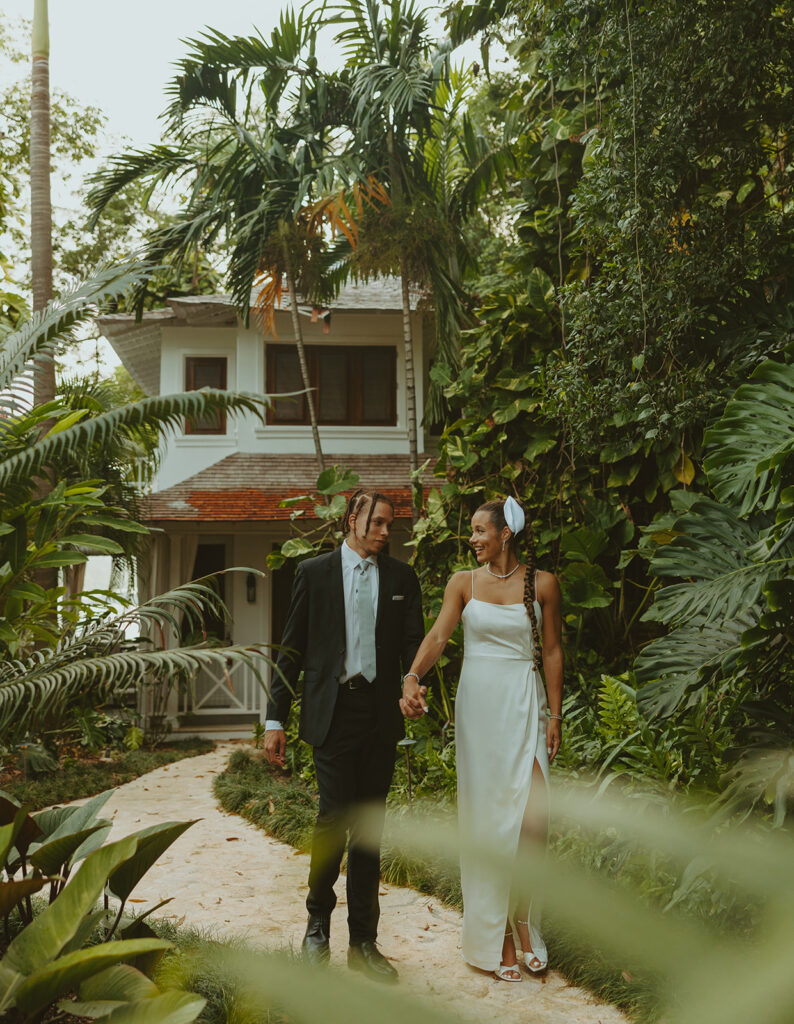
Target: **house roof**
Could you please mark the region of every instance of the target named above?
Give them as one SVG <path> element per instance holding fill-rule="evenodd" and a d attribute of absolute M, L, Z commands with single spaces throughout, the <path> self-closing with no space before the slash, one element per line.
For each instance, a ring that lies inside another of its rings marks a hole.
<path fill-rule="evenodd" d="M 229 295 L 202 295 L 170 298 L 166 300 L 166 308 L 145 312 L 139 322 L 131 313 L 109 314 L 98 318 L 98 326 L 133 377 L 148 396 L 160 394 L 160 363 L 162 331 L 164 327 L 191 327 L 234 326 L 238 323 L 237 309 Z M 400 278 L 384 277 L 379 279 L 346 284 L 327 309 L 333 313 L 396 313 L 402 311 L 402 295 Z M 311 305 L 299 300 L 300 313 L 311 316 L 313 309 Z M 412 292 L 411 305 L 415 310 L 418 296 Z M 285 298 L 280 309 L 286 313 L 289 301 Z"/>
<path fill-rule="evenodd" d="M 163 521 L 213 522 L 288 521 L 296 508 L 279 508 L 281 500 L 315 492 L 318 467 L 314 455 L 286 454 L 234 453 L 182 482 L 148 497 L 145 516 L 148 522 Z M 409 485 L 409 456 L 397 454 L 381 455 L 326 455 L 326 464 L 343 466 L 357 473 L 360 479 L 358 486 L 377 489 L 392 499 L 397 517 L 409 517 L 411 513 L 411 495 Z M 430 462 L 422 477 L 425 490 L 439 483 L 432 473 L 435 456 L 419 455 L 419 463 Z M 307 518 L 314 518 L 312 501 L 298 506 Z"/>

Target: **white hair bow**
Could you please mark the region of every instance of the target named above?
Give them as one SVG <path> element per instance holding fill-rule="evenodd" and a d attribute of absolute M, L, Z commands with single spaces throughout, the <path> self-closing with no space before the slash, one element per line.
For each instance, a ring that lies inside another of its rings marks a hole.
<path fill-rule="evenodd" d="M 521 507 L 513 497 L 509 496 L 505 501 L 503 510 L 506 523 L 514 537 L 524 530 L 525 522 L 525 516 Z"/>

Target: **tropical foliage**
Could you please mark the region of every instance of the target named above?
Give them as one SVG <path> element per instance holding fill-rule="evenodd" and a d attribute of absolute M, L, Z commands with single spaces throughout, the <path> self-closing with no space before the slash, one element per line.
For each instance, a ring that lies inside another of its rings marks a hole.
<path fill-rule="evenodd" d="M 6 949 L 0 961 L 0 1011 L 22 1019 L 33 1019 L 62 996 L 79 989 L 79 1002 L 67 1001 L 68 1010 L 90 1018 L 104 1017 L 113 1011 L 129 1020 L 195 1020 L 206 1001 L 190 992 L 161 992 L 149 976 L 170 944 L 157 937 L 142 917 L 124 921 L 124 908 L 129 895 L 158 857 L 193 823 L 162 823 L 105 846 L 112 822 L 97 816 L 112 792 L 108 791 L 81 805 L 49 809 L 32 816 L 9 798 L 0 795 L 0 858 L 6 880 L 0 882 L 0 912 L 3 918 Z M 47 889 L 50 894 L 45 908 L 34 915 L 32 896 Z M 118 900 L 118 910 L 107 908 L 110 896 Z M 15 936 L 10 935 L 10 918 L 15 911 Z M 97 909 L 96 902 L 104 893 L 105 905 Z M 102 941 L 91 941 L 100 929 Z"/>
<path fill-rule="evenodd" d="M 0 582 L 0 646 L 5 656 L 0 673 L 0 734 L 5 744 L 36 734 L 56 712 L 63 713 L 88 693 L 106 698 L 153 673 L 194 671 L 203 664 L 243 659 L 258 674 L 260 648 L 226 648 L 223 653 L 200 645 L 172 650 L 184 622 L 200 633 L 204 611 L 223 616 L 226 612 L 209 581 L 199 581 L 122 613 L 109 594 L 73 594 L 59 584 L 47 588 L 34 578 L 41 569 L 66 570 L 85 563 L 90 554 L 131 555 L 146 532 L 116 500 L 124 497 L 123 477 L 107 481 L 98 477 L 122 453 L 141 452 L 144 460 L 152 449 L 141 438 L 181 424 L 185 416 L 205 414 L 209 410 L 246 411 L 261 417 L 268 401 L 264 396 L 202 391 L 146 399 L 116 408 L 79 400 L 73 390 L 69 402 L 59 399 L 42 407 L 31 404 L 32 360 L 52 359 L 56 344 L 66 343 L 105 301 L 134 287 L 145 276 L 142 268 L 127 265 L 100 272 L 90 281 L 58 299 L 4 338 L 0 354 Z"/>

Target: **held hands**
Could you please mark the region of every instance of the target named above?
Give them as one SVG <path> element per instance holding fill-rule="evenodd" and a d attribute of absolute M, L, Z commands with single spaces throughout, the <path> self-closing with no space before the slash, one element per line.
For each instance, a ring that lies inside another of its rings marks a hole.
<path fill-rule="evenodd" d="M 286 739 L 284 730 L 274 730 L 266 730 L 264 742 L 264 749 L 265 755 L 269 763 L 278 765 L 283 768 L 286 767 L 285 751 L 286 747 Z"/>
<path fill-rule="evenodd" d="M 411 720 L 416 720 L 429 711 L 425 698 L 427 687 L 420 685 L 413 675 L 406 675 L 403 681 L 403 695 L 399 702 L 400 709 L 404 716 Z"/>
<path fill-rule="evenodd" d="M 546 742 L 549 761 L 553 761 L 559 749 L 561 741 L 561 721 L 551 718 L 547 720 L 546 729 Z"/>

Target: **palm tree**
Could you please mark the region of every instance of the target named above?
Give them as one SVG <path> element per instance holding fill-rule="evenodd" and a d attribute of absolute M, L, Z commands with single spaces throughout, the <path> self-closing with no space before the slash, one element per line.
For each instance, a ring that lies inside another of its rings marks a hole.
<path fill-rule="evenodd" d="M 510 155 L 507 123 L 505 141 L 494 149 L 474 127 L 463 109 L 473 75 L 450 68 L 450 43 L 436 44 L 429 34 L 426 14 L 412 1 L 392 0 L 383 11 L 375 0 L 350 0 L 346 4 L 327 7 L 326 22 L 343 26 L 336 39 L 344 48 L 351 77 L 352 145 L 361 174 L 383 176 L 390 190 L 391 206 L 374 208 L 365 219 L 357 261 L 364 273 L 397 271 L 401 279 L 411 477 L 417 472 L 418 452 L 413 343 L 409 293 L 412 283 L 430 290 L 434 299 L 438 360 L 453 369 L 457 368 L 459 331 L 466 319 L 462 276 L 471 262 L 462 228 L 495 175 L 500 176 Z M 430 388 L 429 415 L 439 417 L 443 407 L 438 389 Z M 366 235 L 376 240 L 370 252 Z"/>
<path fill-rule="evenodd" d="M 324 461 L 298 308 L 298 291 L 308 298 L 325 298 L 339 283 L 339 248 L 326 245 L 323 218 L 315 215 L 314 202 L 334 178 L 326 163 L 329 130 L 333 129 L 341 92 L 338 82 L 319 73 L 313 54 L 313 28 L 299 15 L 284 13 L 269 42 L 259 37 L 230 38 L 216 32 L 193 42 L 171 90 L 174 98 L 168 110 L 169 130 L 177 142 L 117 156 L 109 168 L 96 176 L 89 198 L 94 224 L 105 206 L 129 181 L 142 179 L 160 185 L 190 180 L 189 199 L 175 224 L 150 236 L 147 256 L 156 262 L 171 254 L 184 261 L 200 246 L 210 244 L 223 233 L 231 246 L 226 282 L 246 323 L 253 305 L 267 330 L 273 327 L 272 314 L 285 282 L 318 465 L 322 472 Z"/>
<path fill-rule="evenodd" d="M 391 194 L 390 227 L 394 231 L 396 218 L 403 217 L 416 193 L 416 165 L 420 158 L 421 147 L 430 130 L 432 102 L 438 83 L 448 77 L 448 49 L 434 50 L 425 13 L 418 10 L 414 1 L 393 0 L 383 15 L 377 0 L 351 0 L 326 6 L 325 23 L 343 26 L 335 38 L 343 47 L 351 77 L 352 125 L 355 149 L 361 160 L 361 175 L 373 174 L 386 180 Z M 418 454 L 414 347 L 410 302 L 410 286 L 419 276 L 412 272 L 411 245 L 407 239 L 398 241 L 395 261 L 402 285 L 403 330 L 409 448 L 412 479 L 418 468 Z M 409 235 L 422 226 L 415 222 Z"/>

